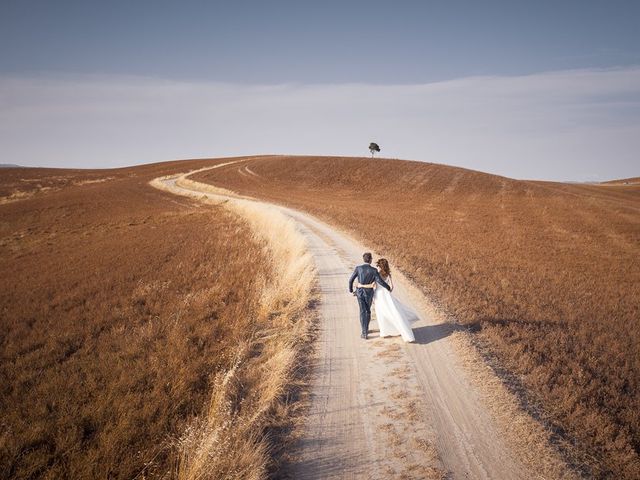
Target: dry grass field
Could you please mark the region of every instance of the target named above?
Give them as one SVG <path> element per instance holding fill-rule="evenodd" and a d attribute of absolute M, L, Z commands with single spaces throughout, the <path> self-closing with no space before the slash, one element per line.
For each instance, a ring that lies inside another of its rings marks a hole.
<path fill-rule="evenodd" d="M 308 323 L 301 316 L 300 291 L 295 304 L 288 295 L 271 287 L 284 277 L 280 267 L 291 259 L 272 258 L 273 248 L 245 220 L 219 206 L 202 204 L 154 189 L 148 183 L 152 178 L 217 163 L 191 160 L 104 171 L 32 169 L 3 169 L 0 173 L 0 412 L 0 478 L 262 478 L 274 465 L 272 458 L 280 452 L 273 440 L 288 426 L 295 405 L 290 401 L 299 386 L 300 357 L 308 339 Z"/>
<path fill-rule="evenodd" d="M 295 157 L 266 157 L 194 175 L 193 179 L 306 210 L 354 235 L 385 255 L 457 321 L 469 327 L 485 356 L 522 399 L 522 406 L 549 425 L 568 459 L 588 476 L 597 478 L 640 479 L 640 185 L 586 185 L 520 181 L 468 170 L 432 164 L 375 159 Z"/>

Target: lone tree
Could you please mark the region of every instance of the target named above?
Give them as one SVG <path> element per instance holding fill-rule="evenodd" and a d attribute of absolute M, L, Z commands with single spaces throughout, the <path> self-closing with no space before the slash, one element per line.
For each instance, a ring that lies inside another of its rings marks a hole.
<path fill-rule="evenodd" d="M 379 152 L 381 151 L 380 148 L 377 143 L 371 142 L 369 146 L 369 149 L 373 158 L 375 152 Z"/>

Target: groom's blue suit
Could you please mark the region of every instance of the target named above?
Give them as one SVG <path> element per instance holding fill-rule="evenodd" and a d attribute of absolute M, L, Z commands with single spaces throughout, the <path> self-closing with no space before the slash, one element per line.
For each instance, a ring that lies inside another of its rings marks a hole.
<path fill-rule="evenodd" d="M 353 294 L 353 284 L 356 277 L 360 285 L 372 284 L 374 281 L 378 283 L 388 290 L 391 290 L 390 286 L 382 279 L 377 269 L 366 263 L 356 267 L 349 280 L 349 292 Z M 362 336 L 366 338 L 368 331 L 371 315 L 371 306 L 375 291 L 371 288 L 364 288 L 358 287 L 356 290 L 360 311 L 360 320 L 362 332 Z"/>

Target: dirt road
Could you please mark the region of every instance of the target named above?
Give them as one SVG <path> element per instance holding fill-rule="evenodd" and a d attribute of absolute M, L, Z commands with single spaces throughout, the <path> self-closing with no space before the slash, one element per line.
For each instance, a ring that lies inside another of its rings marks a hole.
<path fill-rule="evenodd" d="M 406 344 L 399 338 L 377 338 L 377 324 L 372 322 L 373 335 L 367 340 L 360 339 L 357 301 L 348 293 L 347 280 L 355 265 L 361 262 L 361 255 L 367 248 L 333 228 L 304 213 L 280 206 L 273 206 L 294 220 L 305 237 L 317 267 L 321 297 L 319 333 L 311 395 L 311 407 L 289 470 L 290 477 L 305 479 L 354 478 L 417 478 L 504 479 L 537 478 L 528 472 L 509 449 L 464 370 L 459 364 L 454 350 L 448 339 L 453 328 L 448 324 L 434 324 L 431 319 L 429 301 L 398 272 L 394 273 L 395 295 L 421 314 L 421 319 L 414 327 L 416 343 Z M 177 185 L 175 177 L 162 180 L 176 194 L 194 193 Z M 199 196 L 221 199 L 225 196 L 198 191 Z"/>

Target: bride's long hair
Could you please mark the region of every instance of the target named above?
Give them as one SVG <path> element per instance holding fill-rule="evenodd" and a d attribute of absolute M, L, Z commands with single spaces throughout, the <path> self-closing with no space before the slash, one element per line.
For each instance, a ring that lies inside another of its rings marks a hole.
<path fill-rule="evenodd" d="M 388 278 L 390 275 L 390 269 L 388 261 L 384 258 L 381 258 L 377 260 L 376 265 L 379 269 L 380 275 L 384 278 Z"/>

